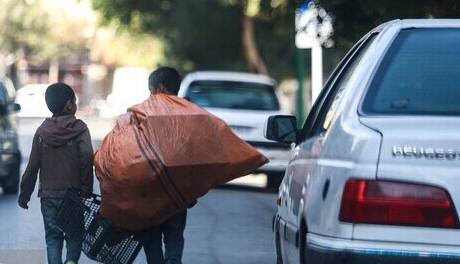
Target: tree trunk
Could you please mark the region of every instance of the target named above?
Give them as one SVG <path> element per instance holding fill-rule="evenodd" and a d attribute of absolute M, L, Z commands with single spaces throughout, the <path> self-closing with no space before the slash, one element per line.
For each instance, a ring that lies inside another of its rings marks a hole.
<path fill-rule="evenodd" d="M 243 14 L 242 29 L 242 43 L 245 57 L 250 71 L 255 73 L 268 75 L 267 67 L 266 66 L 258 51 L 255 38 L 254 29 L 254 22 L 253 18 Z"/>

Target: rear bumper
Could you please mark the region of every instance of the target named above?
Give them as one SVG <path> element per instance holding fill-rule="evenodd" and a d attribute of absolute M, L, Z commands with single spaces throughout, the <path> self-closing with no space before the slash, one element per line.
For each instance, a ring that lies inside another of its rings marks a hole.
<path fill-rule="evenodd" d="M 374 263 L 384 264 L 388 263 L 397 264 L 443 264 L 460 263 L 460 254 L 459 247 L 428 245 L 413 246 L 405 244 L 377 242 L 326 238 L 324 237 L 308 234 L 305 256 L 309 263 L 326 264 L 345 263 L 349 264 Z"/>

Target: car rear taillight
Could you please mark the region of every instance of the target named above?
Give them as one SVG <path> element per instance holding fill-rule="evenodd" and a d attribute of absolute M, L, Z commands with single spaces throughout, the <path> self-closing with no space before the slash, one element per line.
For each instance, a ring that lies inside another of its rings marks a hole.
<path fill-rule="evenodd" d="M 452 202 L 448 193 L 444 190 L 438 187 L 416 184 L 386 181 L 351 179 L 346 182 L 342 199 L 339 220 L 345 222 L 390 225 L 401 225 L 431 227 L 448 228 L 457 228 L 457 217 Z"/>

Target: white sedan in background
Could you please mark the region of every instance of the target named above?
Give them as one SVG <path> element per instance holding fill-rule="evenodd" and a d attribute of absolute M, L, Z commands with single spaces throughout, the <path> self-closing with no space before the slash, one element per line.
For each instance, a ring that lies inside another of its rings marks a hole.
<path fill-rule="evenodd" d="M 182 82 L 178 96 L 187 98 L 190 101 L 204 108 L 211 113 L 225 121 L 237 136 L 244 140 L 264 154 L 270 161 L 269 163 L 260 168 L 258 172 L 263 173 L 267 175 L 267 185 L 273 188 L 277 188 L 282 180 L 290 155 L 291 145 L 272 141 L 264 138 L 263 133 L 264 126 L 267 119 L 270 115 L 274 115 L 286 113 L 281 106 L 278 95 L 275 90 L 275 81 L 267 76 L 254 74 L 235 72 L 213 71 L 200 71 L 188 74 Z"/>
<path fill-rule="evenodd" d="M 28 84 L 19 89 L 16 94 L 16 102 L 21 106 L 21 110 L 18 114 L 19 117 L 28 117 L 37 118 L 50 117 L 52 114 L 47 107 L 45 100 L 45 92 L 48 86 L 47 84 Z"/>

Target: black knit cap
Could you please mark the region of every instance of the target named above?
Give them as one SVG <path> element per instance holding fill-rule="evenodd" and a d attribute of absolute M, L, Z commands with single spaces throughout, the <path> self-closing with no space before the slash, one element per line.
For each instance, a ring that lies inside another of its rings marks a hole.
<path fill-rule="evenodd" d="M 66 103 L 70 100 L 75 99 L 75 94 L 72 88 L 68 85 L 64 83 L 55 83 L 48 86 L 48 87 L 45 93 L 45 99 L 48 109 L 54 114 L 61 114 L 63 111 Z"/>

